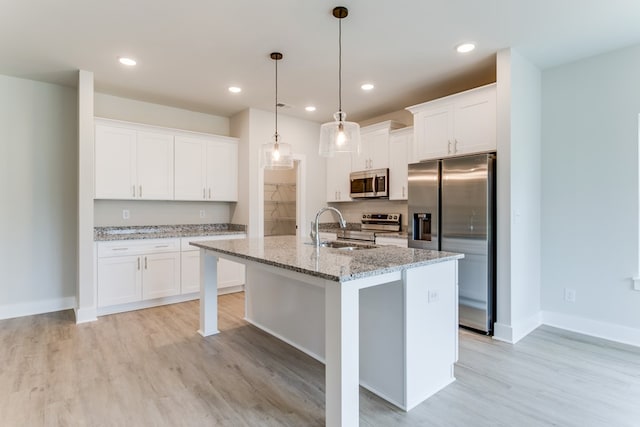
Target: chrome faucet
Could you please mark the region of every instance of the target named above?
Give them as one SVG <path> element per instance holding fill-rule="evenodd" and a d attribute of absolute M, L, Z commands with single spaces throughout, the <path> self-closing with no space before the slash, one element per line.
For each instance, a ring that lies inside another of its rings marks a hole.
<path fill-rule="evenodd" d="M 339 223 L 341 228 L 346 228 L 346 221 L 343 216 L 339 210 L 333 207 L 323 207 L 316 213 L 315 220 L 311 227 L 313 227 L 310 233 L 310 237 L 317 248 L 320 246 L 319 229 L 319 217 L 324 211 L 331 210 L 335 212 L 339 215 Z"/>

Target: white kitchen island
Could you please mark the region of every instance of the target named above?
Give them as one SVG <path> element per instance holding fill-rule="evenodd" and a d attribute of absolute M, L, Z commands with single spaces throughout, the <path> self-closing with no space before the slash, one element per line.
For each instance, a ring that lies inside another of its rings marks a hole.
<path fill-rule="evenodd" d="M 217 333 L 217 257 L 243 263 L 246 267 L 246 320 L 325 363 L 326 403 L 326 426 L 359 426 L 359 384 L 404 410 L 409 410 L 453 381 L 453 366 L 457 359 L 457 261 L 464 255 L 435 251 L 389 247 L 354 250 L 319 247 L 290 236 L 280 236 L 261 239 L 231 240 L 191 243 L 201 249 L 201 277 L 200 332 L 204 337 Z"/>

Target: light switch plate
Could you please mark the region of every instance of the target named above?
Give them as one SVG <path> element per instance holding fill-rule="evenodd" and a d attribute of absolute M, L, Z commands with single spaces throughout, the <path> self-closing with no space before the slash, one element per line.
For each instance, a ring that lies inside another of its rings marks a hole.
<path fill-rule="evenodd" d="M 130 218 L 130 213 L 128 209 L 123 209 L 122 212 L 122 218 L 125 219 L 125 220 Z"/>

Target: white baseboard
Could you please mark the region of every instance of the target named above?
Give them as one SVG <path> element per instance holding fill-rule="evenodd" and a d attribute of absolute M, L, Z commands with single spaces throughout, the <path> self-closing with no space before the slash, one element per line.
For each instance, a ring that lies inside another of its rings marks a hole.
<path fill-rule="evenodd" d="M 527 318 L 516 322 L 512 325 L 508 325 L 496 322 L 494 325 L 494 334 L 493 338 L 499 341 L 503 341 L 508 343 L 515 344 L 516 343 L 533 331 L 542 324 L 541 313 L 537 313 Z"/>
<path fill-rule="evenodd" d="M 76 323 L 77 324 L 92 322 L 97 320 L 97 310 L 95 306 L 90 308 L 83 308 L 85 309 L 74 308 Z"/>
<path fill-rule="evenodd" d="M 71 297 L 67 297 L 24 303 L 0 306 L 0 320 L 47 313 L 70 309 L 74 308 L 76 304 L 76 300 L 75 295 Z"/>
<path fill-rule="evenodd" d="M 547 325 L 587 335 L 634 346 L 640 347 L 640 329 L 633 328 L 621 325 L 605 322 L 590 319 L 556 312 L 542 311 L 541 315 L 543 323 Z"/>
<path fill-rule="evenodd" d="M 199 292 L 192 293 L 181 295 L 177 295 L 146 300 L 104 307 L 99 307 L 97 310 L 97 315 L 100 316 L 113 314 L 159 306 L 184 302 L 199 299 Z"/>

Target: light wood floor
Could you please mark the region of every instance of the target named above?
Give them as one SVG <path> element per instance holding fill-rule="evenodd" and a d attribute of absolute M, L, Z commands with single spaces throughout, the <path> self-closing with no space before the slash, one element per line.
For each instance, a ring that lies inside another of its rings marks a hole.
<path fill-rule="evenodd" d="M 191 302 L 103 317 L 97 322 L 75 326 L 71 311 L 0 321 L 0 426 L 320 426 L 324 424 L 324 365 L 242 321 L 244 295 L 240 293 L 220 297 L 220 335 L 204 338 L 198 335 L 198 302 Z M 360 399 L 361 426 L 640 426 L 640 349 L 582 336 L 543 326 L 515 346 L 502 343 L 464 331 L 460 331 L 460 362 L 455 366 L 458 380 L 407 414 L 361 388 Z"/>

